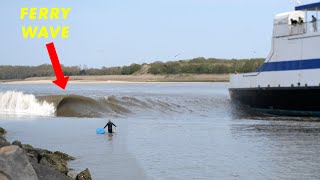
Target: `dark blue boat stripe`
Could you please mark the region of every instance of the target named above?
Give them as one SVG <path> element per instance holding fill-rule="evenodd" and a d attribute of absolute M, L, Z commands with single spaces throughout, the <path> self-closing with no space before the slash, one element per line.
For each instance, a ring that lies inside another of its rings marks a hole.
<path fill-rule="evenodd" d="M 320 59 L 309 59 L 307 60 L 300 60 L 290 61 L 272 62 L 264 63 L 262 67 L 259 70 L 258 68 L 258 72 L 278 71 L 282 71 L 299 70 L 318 69 L 320 68 Z"/>
<path fill-rule="evenodd" d="M 310 9 L 315 8 L 313 9 L 318 8 L 320 7 L 320 2 L 315 2 L 317 3 L 313 3 L 304 5 L 296 6 L 295 9 L 296 11 Z"/>

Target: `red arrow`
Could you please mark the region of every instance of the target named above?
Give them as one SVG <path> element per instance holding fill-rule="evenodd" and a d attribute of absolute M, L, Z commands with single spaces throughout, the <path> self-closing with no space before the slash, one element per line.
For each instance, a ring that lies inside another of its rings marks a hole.
<path fill-rule="evenodd" d="M 54 83 L 58 86 L 63 89 L 65 89 L 66 86 L 69 78 L 69 76 L 64 77 L 64 76 L 59 60 L 58 56 L 56 52 L 55 47 L 53 42 L 46 44 L 47 49 L 52 63 L 52 67 L 54 71 L 56 76 L 56 80 L 52 82 Z"/>

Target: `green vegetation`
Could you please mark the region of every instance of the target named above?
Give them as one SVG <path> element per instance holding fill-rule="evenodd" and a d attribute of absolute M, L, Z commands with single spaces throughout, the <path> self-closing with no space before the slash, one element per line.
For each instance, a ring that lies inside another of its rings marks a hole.
<path fill-rule="evenodd" d="M 236 71 L 240 73 L 252 72 L 257 70 L 263 63 L 265 59 L 252 59 L 234 60 L 236 59 L 229 60 L 225 60 L 210 58 L 211 59 L 199 58 L 195 58 L 195 59 L 184 61 L 168 62 L 164 63 L 160 62 L 155 62 L 150 64 L 150 68 L 148 72 L 152 74 L 179 74 L 183 73 L 204 74 L 222 74 L 233 73 Z"/>
<path fill-rule="evenodd" d="M 192 74 L 224 74 L 237 72 L 241 73 L 252 72 L 257 70 L 263 63 L 265 59 L 239 59 L 241 60 L 234 59 L 230 60 L 222 59 L 208 58 L 210 59 L 202 58 L 195 58 L 190 60 L 186 60 L 163 62 L 158 61 L 153 63 L 147 64 L 133 64 L 129 66 L 117 67 L 113 67 L 91 68 L 76 66 L 63 66 L 64 73 L 66 76 L 87 75 L 121 75 L 144 74 L 148 73 L 157 75 L 158 74 L 166 75 L 169 74 L 183 74 L 187 73 Z M 37 66 L 0 66 L 0 79 L 4 80 L 7 79 L 23 79 L 31 77 L 35 77 L 54 76 L 54 74 L 51 65 L 47 64 Z"/>

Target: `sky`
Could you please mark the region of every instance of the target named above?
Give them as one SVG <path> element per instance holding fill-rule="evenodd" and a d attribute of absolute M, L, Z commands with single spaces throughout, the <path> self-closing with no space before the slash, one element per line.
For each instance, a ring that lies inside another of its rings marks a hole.
<path fill-rule="evenodd" d="M 86 65 L 90 67 L 106 67 L 128 65 L 135 63 L 147 63 L 157 61 L 171 61 L 198 57 L 227 58 L 245 58 L 266 57 L 270 51 L 273 26 L 273 18 L 276 14 L 289 11 L 293 11 L 296 4 L 294 0 L 133 0 L 92 0 L 88 1 L 70 0 L 1 0 L 0 5 L 1 9 L 0 14 L 1 21 L 0 36 L 1 41 L 0 48 L 0 65 L 38 65 L 51 63 L 48 54 L 45 44 L 54 42 L 60 61 L 63 65 Z M 59 7 L 72 8 L 66 21 L 40 21 L 20 20 L 20 11 L 21 7 Z M 69 39 L 24 39 L 21 30 L 23 25 L 55 26 L 60 25 L 70 26 Z M 303 3 L 315 2 L 304 0 Z"/>

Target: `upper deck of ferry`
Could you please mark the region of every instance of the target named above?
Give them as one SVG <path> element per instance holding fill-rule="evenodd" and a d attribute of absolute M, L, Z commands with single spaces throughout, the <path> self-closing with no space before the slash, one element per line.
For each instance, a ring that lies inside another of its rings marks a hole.
<path fill-rule="evenodd" d="M 242 74 L 232 74 L 230 77 L 230 88 L 246 88 L 269 87 L 285 87 L 300 86 L 303 84 L 309 86 L 319 86 L 320 78 L 319 74 L 320 72 L 320 51 L 317 50 L 320 44 L 320 2 L 296 6 L 294 11 L 279 14 L 275 16 L 274 21 L 273 40 L 272 38 L 271 50 L 263 65 L 255 72 Z M 298 22 L 299 18 L 304 22 Z"/>
<path fill-rule="evenodd" d="M 318 34 L 320 35 L 320 21 L 319 17 L 320 13 L 320 2 L 319 2 L 314 3 L 301 5 L 295 7 L 295 11 L 283 13 L 276 15 L 274 19 L 274 38 L 288 37 L 293 36 L 306 36 Z M 299 18 L 300 16 L 303 22 L 304 23 L 299 23 Z"/>

